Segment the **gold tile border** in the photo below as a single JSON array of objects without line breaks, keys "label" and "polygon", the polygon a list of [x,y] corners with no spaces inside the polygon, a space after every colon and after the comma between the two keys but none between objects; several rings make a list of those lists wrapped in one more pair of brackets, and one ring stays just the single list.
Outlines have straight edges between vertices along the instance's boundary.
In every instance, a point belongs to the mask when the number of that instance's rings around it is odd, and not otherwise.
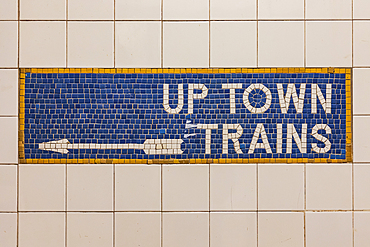
[{"label": "gold tile border", "polygon": [[[329,67],[327,68],[112,68],[23,68],[19,69],[19,119],[18,140],[19,164],[203,164],[218,163],[222,164],[237,163],[347,163],[352,162],[353,157],[352,154],[353,147],[352,142],[353,138],[352,113],[352,68],[335,68]],[[258,158],[248,159],[244,158],[228,159],[143,159],[25,159],[24,150],[25,105],[25,77],[26,73],[112,73],[116,74],[125,73],[130,74],[137,73],[146,74],[152,74],[169,73],[173,74],[194,73],[210,74],[225,73],[335,73],[346,74],[346,159],[337,160],[322,158],[316,158],[312,159],[304,158],[288,158],[284,159],[276,158]]]}]

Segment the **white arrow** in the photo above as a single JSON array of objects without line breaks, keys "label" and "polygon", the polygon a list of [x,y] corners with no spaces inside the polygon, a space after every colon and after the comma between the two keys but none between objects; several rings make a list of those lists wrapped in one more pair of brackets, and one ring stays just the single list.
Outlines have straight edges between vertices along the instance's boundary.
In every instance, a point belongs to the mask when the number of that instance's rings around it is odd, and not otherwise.
[{"label": "white arrow", "polygon": [[181,143],[184,141],[181,139],[148,139],[142,144],[94,144],[78,143],[72,144],[66,139],[61,139],[61,140],[46,142],[39,144],[39,149],[48,151],[52,151],[61,153],[65,154],[69,152],[68,149],[143,149],[146,154],[182,154],[183,152],[181,149]]}]

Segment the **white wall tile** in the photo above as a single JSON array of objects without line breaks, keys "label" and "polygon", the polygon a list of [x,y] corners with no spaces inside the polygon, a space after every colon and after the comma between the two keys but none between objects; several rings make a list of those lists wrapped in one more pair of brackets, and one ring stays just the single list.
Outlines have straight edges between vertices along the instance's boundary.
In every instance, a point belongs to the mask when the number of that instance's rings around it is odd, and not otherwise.
[{"label": "white wall tile", "polygon": [[58,165],[54,164],[50,165],[32,165],[19,165],[19,210],[24,211],[65,211],[65,165]]},{"label": "white wall tile", "polygon": [[68,27],[68,67],[99,67],[110,68],[114,66],[114,57],[113,59],[114,45],[113,22],[69,22]]},{"label": "white wall tile", "polygon": [[190,247],[188,246],[197,247],[203,247],[209,245],[209,213],[163,213],[163,235],[162,233],[163,239],[163,247]]},{"label": "white wall tile", "polygon": [[257,32],[256,22],[247,21],[245,22],[239,21],[231,22],[211,22],[211,26],[210,47],[211,51],[210,56],[210,67],[256,67],[257,65],[256,56],[257,44],[256,40]]},{"label": "white wall tile", "polygon": [[370,109],[369,107],[370,103],[370,99],[368,96],[370,93],[370,85],[369,81],[370,75],[370,69],[360,68],[358,69],[353,69],[353,114],[370,114]]},{"label": "white wall tile", "polygon": [[370,164],[355,164],[354,167],[354,209],[357,210],[370,210],[370,179],[369,181],[370,173]]},{"label": "white wall tile", "polygon": [[35,247],[46,246],[65,247],[65,213],[20,213],[19,216],[19,247]]},{"label": "white wall tile", "polygon": [[17,247],[17,214],[15,213],[0,213],[0,246],[13,247]]},{"label": "white wall tile", "polygon": [[115,36],[116,40],[115,44],[116,48],[116,67],[126,67],[131,68],[136,67],[145,68],[143,67],[152,68],[156,68],[161,67],[161,22],[144,22],[142,21],[138,22],[131,21],[127,22],[116,22],[116,32]]},{"label": "white wall tile", "polygon": [[307,164],[306,169],[306,208],[312,210],[351,210],[352,206],[352,164],[347,165],[321,164]]},{"label": "white wall tile", "polygon": [[68,0],[68,19],[71,20],[114,20],[114,0]]},{"label": "white wall tile", "polygon": [[362,247],[367,246],[370,242],[370,212],[355,212],[354,215],[354,247]]},{"label": "white wall tile", "polygon": [[168,211],[208,211],[209,207],[209,169],[208,165],[179,165],[175,166],[171,165],[163,165],[162,186],[162,196],[163,210]]},{"label": "white wall tile", "polygon": [[116,246],[142,246],[161,247],[161,213],[116,213],[115,216],[116,217],[115,224],[115,240]]},{"label": "white wall tile", "polygon": [[227,1],[219,0],[210,0],[210,20],[239,20],[256,19],[256,0],[231,0]]},{"label": "white wall tile", "polygon": [[284,165],[274,164],[272,165],[259,165],[258,170],[258,208],[261,210],[304,210],[304,165]]},{"label": "white wall tile", "polygon": [[18,23],[15,21],[1,21],[0,24],[0,34],[1,32],[0,41],[0,67],[17,67],[18,65]]},{"label": "white wall tile", "polygon": [[17,116],[18,114],[18,70],[14,69],[0,69],[0,116]]},{"label": "white wall tile", "polygon": [[263,213],[259,212],[258,215],[258,247],[265,247],[277,246],[286,247],[304,247],[304,214],[299,212],[275,212]]},{"label": "white wall tile", "polygon": [[113,246],[113,213],[67,213],[67,247],[92,247]]},{"label": "white wall tile", "polygon": [[352,23],[349,21],[314,21],[310,22],[308,21],[306,25],[306,61],[308,67],[352,67]]},{"label": "white wall tile", "polygon": [[368,141],[370,138],[370,132],[369,128],[370,124],[370,117],[368,116],[354,116],[353,119],[353,161],[356,162],[370,162],[370,147],[368,143]]},{"label": "white wall tile", "polygon": [[334,0],[336,1],[330,0],[306,0],[306,18],[309,19],[352,19],[352,0]]},{"label": "white wall tile", "polygon": [[354,21],[353,40],[354,44],[353,45],[353,65],[356,66],[370,66],[370,30],[369,32],[370,26],[370,21]]},{"label": "white wall tile", "polygon": [[256,195],[257,195],[256,172],[256,164],[231,165],[231,164],[222,165],[218,164],[211,164],[210,171],[210,210],[226,210],[230,211],[237,210],[257,210],[257,200]]},{"label": "white wall tile", "polygon": [[304,0],[258,0],[258,18],[261,19],[285,19],[283,20],[292,19],[304,19]]},{"label": "white wall tile", "polygon": [[353,18],[356,19],[370,19],[370,12],[368,11],[370,7],[370,2],[367,0],[353,0]]},{"label": "white wall tile", "polygon": [[163,0],[163,19],[166,20],[209,20],[209,0]]},{"label": "white wall tile", "polygon": [[[1,197],[0,204],[0,211],[6,211],[8,212],[13,211],[17,211],[17,166],[13,165],[0,165],[0,199]],[[1,230],[0,233],[1,235]]]},{"label": "white wall tile", "polygon": [[1,125],[0,132],[0,164],[3,163],[15,164],[18,163],[18,118],[14,117],[0,117],[0,127]]},{"label": "white wall tile", "polygon": [[165,22],[163,25],[163,67],[209,67],[209,28],[208,22]]},{"label": "white wall tile", "polygon": [[293,22],[281,21],[260,21],[258,29],[258,67],[304,67],[304,22],[298,21]]},{"label": "white wall tile", "polygon": [[118,20],[161,20],[161,0],[118,0],[115,4],[115,14],[116,12],[115,19]]},{"label": "white wall tile", "polygon": [[36,0],[38,1],[30,0],[20,0],[20,19],[23,20],[66,20],[66,0],[52,0],[54,1],[46,0]]},{"label": "white wall tile", "polygon": [[251,247],[257,247],[257,213],[210,213],[210,247],[226,247],[224,246],[242,247],[246,246]]},{"label": "white wall tile", "polygon": [[67,165],[67,211],[113,211],[113,166],[108,164],[102,165]]},{"label": "white wall tile", "polygon": [[305,217],[306,221],[306,247],[326,247],[330,246],[341,247],[347,247],[352,246],[352,212],[307,212]]},{"label": "white wall tile", "polygon": [[160,211],[161,207],[161,167],[158,165],[153,165],[149,166],[145,165],[117,165],[115,171],[115,181],[116,185],[115,192],[115,196],[116,210],[121,211]]},{"label": "white wall tile", "polygon": [[17,20],[18,18],[18,1],[16,0],[4,0],[3,2],[2,0],[0,11],[0,20]]},{"label": "white wall tile", "polygon": [[65,67],[66,63],[66,22],[64,21],[46,22],[48,21],[28,22],[22,21],[20,24],[20,67]]}]

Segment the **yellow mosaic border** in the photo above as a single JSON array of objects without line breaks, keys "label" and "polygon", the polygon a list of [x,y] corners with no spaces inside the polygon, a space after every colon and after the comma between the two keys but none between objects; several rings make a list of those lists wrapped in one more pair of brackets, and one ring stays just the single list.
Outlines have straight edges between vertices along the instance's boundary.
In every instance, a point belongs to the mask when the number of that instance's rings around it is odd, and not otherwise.
[{"label": "yellow mosaic border", "polygon": [[[18,135],[19,157],[19,163],[24,164],[192,164],[229,163],[343,163],[352,162],[352,142],[353,138],[352,123],[352,68],[332,68],[327,68],[175,68],[177,69],[170,68],[166,69],[158,68],[147,69],[143,68],[118,68],[114,69],[98,68],[25,68],[19,69],[19,126]],[[25,105],[25,73],[155,73],[215,73],[306,73],[346,73],[346,159],[341,160],[337,160],[322,158],[309,159],[305,158],[289,158],[283,159],[267,158],[241,159],[243,158],[229,159],[155,159],[151,160],[147,159],[25,159],[24,148]]]}]

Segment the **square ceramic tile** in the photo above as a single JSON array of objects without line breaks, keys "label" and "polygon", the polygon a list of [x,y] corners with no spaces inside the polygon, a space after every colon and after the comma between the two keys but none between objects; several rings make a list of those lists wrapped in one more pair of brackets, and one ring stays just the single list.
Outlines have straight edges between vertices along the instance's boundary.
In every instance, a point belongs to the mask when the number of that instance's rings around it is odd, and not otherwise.
[{"label": "square ceramic tile", "polygon": [[126,67],[130,68],[137,67],[143,68],[145,67],[150,68],[157,67],[161,67],[161,22],[142,22],[144,21],[136,22],[132,21],[126,22],[117,22],[116,23],[115,43],[116,61],[116,67]]},{"label": "square ceramic tile", "polygon": [[0,128],[0,165],[1,163],[10,164],[17,164],[18,162],[18,118],[16,117],[0,117],[0,126],[3,128]]},{"label": "square ceramic tile", "polygon": [[370,7],[370,2],[367,0],[353,0],[353,18],[356,19],[370,19],[370,12],[368,11]]},{"label": "square ceramic tile", "polygon": [[367,246],[370,242],[370,212],[355,212],[354,215],[354,247],[362,247]]},{"label": "square ceramic tile", "polygon": [[163,230],[162,237],[163,247],[174,247],[172,246],[181,247],[204,247],[209,245],[209,217],[208,213],[163,213],[163,224],[162,228]]},{"label": "square ceramic tile", "polygon": [[101,67],[110,68],[114,66],[114,59],[113,55],[114,49],[114,38],[113,29],[114,25],[113,22],[69,22],[68,27],[68,67]]},{"label": "square ceramic tile", "polygon": [[113,166],[108,164],[102,165],[67,165],[67,211],[113,211]]},{"label": "square ceramic tile", "polygon": [[1,197],[0,204],[0,211],[17,211],[17,166],[13,165],[0,165],[0,199]]},{"label": "square ceramic tile", "polygon": [[250,247],[257,247],[257,213],[210,213],[210,247],[226,247],[224,246],[243,247],[247,246]]},{"label": "square ceramic tile", "polygon": [[341,247],[347,247],[352,246],[352,212],[307,212],[305,217],[306,223],[306,247],[326,247],[330,246]]},{"label": "square ceramic tile", "polygon": [[258,206],[259,210],[304,210],[304,165],[286,165],[274,164],[270,165],[260,164],[258,168]]},{"label": "square ceramic tile", "polygon": [[0,20],[18,20],[18,1],[16,0],[4,0],[6,1],[2,1],[0,11]]},{"label": "square ceramic tile", "polygon": [[269,247],[273,246],[290,247],[304,247],[304,213],[296,212],[285,212],[263,213],[259,212],[258,215],[258,247]]},{"label": "square ceramic tile", "polygon": [[310,22],[308,21],[306,25],[306,62],[308,67],[352,67],[352,23],[349,21],[314,21]]},{"label": "square ceramic tile", "polygon": [[290,19],[304,19],[304,0],[258,0],[258,19],[283,19],[285,20]]},{"label": "square ceramic tile", "polygon": [[20,19],[23,20],[66,20],[66,0],[52,0],[54,1],[46,0],[39,0],[35,1],[31,0],[20,0]]},{"label": "square ceramic tile", "polygon": [[0,67],[17,67],[18,65],[18,23],[15,21],[1,21],[0,24],[0,34],[1,32],[0,41],[0,55],[1,53],[0,62]]},{"label": "square ceramic tile", "polygon": [[304,22],[298,21],[293,22],[293,21],[288,22],[284,21],[260,21],[258,29],[258,66],[263,67],[304,67]]},{"label": "square ceramic tile", "polygon": [[66,21],[61,21],[50,22],[44,21],[30,22],[22,21],[20,24],[20,67],[65,67],[66,63]]},{"label": "square ceramic tile", "polygon": [[163,67],[209,67],[209,33],[208,22],[165,22],[163,25]]},{"label": "square ceramic tile", "polygon": [[115,174],[115,181],[116,185],[115,190],[115,201],[116,205],[115,209],[118,211],[160,211],[161,207],[161,165],[116,165]]},{"label": "square ceramic tile", "polygon": [[306,19],[352,19],[352,0],[343,0],[339,1],[327,0],[306,0]]},{"label": "square ceramic tile", "polygon": [[352,206],[352,165],[350,164],[337,165],[331,164],[307,164],[306,169],[306,207],[310,210],[351,210]]},{"label": "square ceramic tile", "polygon": [[161,20],[161,0],[126,0],[124,1],[116,1],[115,6],[115,19],[118,20]]},{"label": "square ceramic tile", "polygon": [[18,235],[19,247],[38,247],[42,246],[65,247],[65,213],[19,213],[19,233]]},{"label": "square ceramic tile", "polygon": [[65,165],[58,165],[54,164],[50,165],[19,165],[19,211],[65,211],[65,171],[66,173]]},{"label": "square ceramic tile", "polygon": [[114,20],[114,0],[68,0],[68,19],[71,20]]},{"label": "square ceramic tile", "polygon": [[0,246],[13,247],[17,247],[17,214],[15,213],[0,213]]},{"label": "square ceramic tile", "polygon": [[210,50],[210,67],[256,67],[257,63],[256,59],[257,47],[256,39],[257,35],[257,29],[256,22],[247,21],[249,22],[236,21],[238,22],[211,22]]},{"label": "square ceramic tile", "polygon": [[354,66],[370,66],[370,33],[369,28],[370,30],[370,21],[354,21],[353,32],[353,43],[354,41],[353,48],[353,62]]},{"label": "square ceramic tile", "polygon": [[161,247],[161,213],[115,213],[115,240],[116,246],[142,246]]},{"label": "square ceramic tile", "polygon": [[354,167],[354,209],[357,210],[370,210],[370,179],[369,181],[370,173],[370,164],[355,164]]},{"label": "square ceramic tile", "polygon": [[227,1],[219,0],[210,0],[210,20],[239,20],[256,19],[256,0],[231,0]]},{"label": "square ceramic tile", "polygon": [[67,247],[94,247],[113,246],[113,213],[67,213]]},{"label": "square ceramic tile", "polygon": [[166,20],[209,20],[209,0],[163,0],[163,19]]},{"label": "square ceramic tile", "polygon": [[163,211],[208,211],[209,207],[209,169],[208,165],[179,165],[175,166],[171,165],[163,165],[162,185],[163,207]]},{"label": "square ceramic tile", "polygon": [[257,193],[256,174],[256,164],[233,165],[229,164],[224,165],[218,164],[211,164],[210,171],[210,210],[225,210],[229,211],[236,210],[257,210],[257,202],[256,197]]},{"label": "square ceramic tile", "polygon": [[370,75],[370,69],[360,68],[356,69],[353,69],[353,114],[370,114],[370,110],[368,106],[370,105],[370,99],[368,96],[370,93],[370,85],[369,81]]},{"label": "square ceramic tile", "polygon": [[17,116],[18,114],[18,70],[16,69],[0,69],[0,116]]},{"label": "square ceramic tile", "polygon": [[368,116],[354,116],[353,119],[353,161],[356,162],[370,162],[370,146],[368,145],[368,141],[370,138],[370,132],[369,128],[370,124],[370,117]]}]

